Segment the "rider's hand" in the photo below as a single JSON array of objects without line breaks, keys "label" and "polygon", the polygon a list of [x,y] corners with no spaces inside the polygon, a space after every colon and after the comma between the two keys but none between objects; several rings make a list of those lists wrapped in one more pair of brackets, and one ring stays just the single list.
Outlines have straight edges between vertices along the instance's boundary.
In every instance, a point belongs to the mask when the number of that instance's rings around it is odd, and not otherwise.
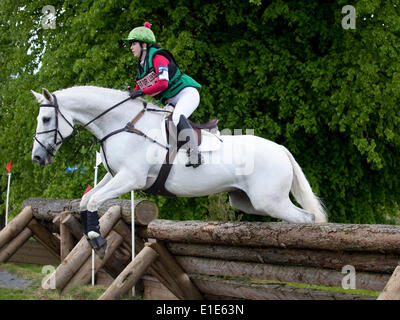
[{"label": "rider's hand", "polygon": [[131,90],[129,92],[129,96],[133,99],[135,99],[137,97],[143,96],[144,94],[143,90],[139,89],[135,91]]}]

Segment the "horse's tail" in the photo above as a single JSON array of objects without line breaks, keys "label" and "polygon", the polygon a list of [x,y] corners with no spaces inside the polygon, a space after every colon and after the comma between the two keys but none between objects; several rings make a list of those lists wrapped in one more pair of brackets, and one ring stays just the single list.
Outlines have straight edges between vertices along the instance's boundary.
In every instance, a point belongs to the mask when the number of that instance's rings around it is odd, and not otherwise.
[{"label": "horse's tail", "polygon": [[284,146],[283,149],[287,155],[292,165],[294,174],[292,184],[291,191],[297,202],[306,210],[314,214],[316,223],[322,223],[328,221],[326,211],[322,202],[313,192],[310,185],[305,176],[301,168],[294,158],[292,154]]}]

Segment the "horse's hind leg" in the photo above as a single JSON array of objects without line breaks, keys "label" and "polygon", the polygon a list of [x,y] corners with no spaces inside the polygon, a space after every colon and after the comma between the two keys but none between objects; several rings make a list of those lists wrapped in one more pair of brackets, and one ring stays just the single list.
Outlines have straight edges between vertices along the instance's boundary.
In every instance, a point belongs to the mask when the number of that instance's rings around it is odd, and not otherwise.
[{"label": "horse's hind leg", "polygon": [[228,192],[230,203],[230,205],[234,208],[242,211],[249,214],[261,215],[265,215],[265,213],[261,212],[257,212],[254,208],[249,198],[245,192],[239,189],[234,191]]},{"label": "horse's hind leg", "polygon": [[[288,197],[287,202],[278,202],[271,196],[268,201],[264,194],[264,197],[262,201],[256,200],[254,196],[252,201],[244,191],[240,190],[236,190],[228,193],[230,201],[231,206],[236,209],[238,209],[246,213],[264,216],[268,215],[272,217],[284,220],[290,222],[313,222],[313,215],[310,213],[302,209],[295,206]],[[255,203],[256,207],[252,204]]]},{"label": "horse's hind leg", "polygon": [[266,215],[270,215],[272,217],[284,220],[285,221],[295,223],[313,223],[315,218],[312,213],[300,208],[296,207],[291,201],[288,194],[279,196],[275,193],[261,192],[263,190],[253,190],[247,193],[252,204],[254,208],[257,212],[262,212]]},{"label": "horse's hind leg", "polygon": [[[250,176],[246,182],[246,189],[244,189],[249,200],[254,209],[254,213],[260,215],[268,215],[275,218],[281,219],[288,222],[299,223],[310,223],[314,222],[314,214],[305,210],[296,207],[290,200],[289,195],[292,184],[293,174],[292,169],[282,165],[274,171],[270,168],[267,168],[270,170],[263,170],[266,173]],[[275,174],[271,174],[272,170]]]}]

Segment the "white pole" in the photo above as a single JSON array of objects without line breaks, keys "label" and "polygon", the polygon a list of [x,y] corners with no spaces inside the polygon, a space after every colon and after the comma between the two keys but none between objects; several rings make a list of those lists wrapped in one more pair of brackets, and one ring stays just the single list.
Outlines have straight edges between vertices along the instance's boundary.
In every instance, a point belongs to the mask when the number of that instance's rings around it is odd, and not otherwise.
[{"label": "white pole", "polygon": [[[95,284],[95,252],[93,248],[92,250],[92,286],[96,285]],[[98,171],[98,167],[97,165],[93,168],[95,169],[94,184],[94,188],[97,184],[97,177]]]},{"label": "white pole", "polygon": [[94,188],[97,184],[97,178],[98,170],[98,166],[97,166],[93,168],[95,169],[94,183]]},{"label": "white pole", "polygon": [[[134,213],[134,192],[132,189],[131,194],[131,233],[132,249],[131,247],[132,255],[132,260],[134,260],[135,254],[135,232]],[[133,286],[132,289],[132,296],[135,296],[135,286]]]},{"label": "white pole", "polygon": [[8,217],[9,201],[10,184],[11,178],[11,173],[8,173],[8,182],[7,189],[6,206],[6,210],[5,215],[6,213],[5,220],[5,226],[7,226],[8,221]]}]

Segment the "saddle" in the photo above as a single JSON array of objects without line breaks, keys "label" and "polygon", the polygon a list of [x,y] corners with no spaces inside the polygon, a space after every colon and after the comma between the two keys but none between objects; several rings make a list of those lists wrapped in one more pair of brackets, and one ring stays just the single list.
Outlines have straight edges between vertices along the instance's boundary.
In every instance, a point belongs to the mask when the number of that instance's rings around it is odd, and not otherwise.
[{"label": "saddle", "polygon": [[[177,196],[165,189],[165,183],[168,177],[172,167],[173,163],[177,153],[180,148],[177,142],[176,131],[176,128],[172,120],[172,113],[167,117],[165,119],[165,124],[167,143],[170,146],[177,146],[173,148],[168,148],[167,154],[156,179],[154,183],[148,188],[142,191],[149,194],[156,195],[160,195],[168,197],[175,197]],[[202,137],[201,130],[218,131],[218,119],[214,119],[209,122],[204,124],[195,123],[189,120],[188,120],[196,134],[198,143],[199,147],[202,141]],[[181,147],[184,149],[184,145]],[[175,130],[170,130],[171,128]]]},{"label": "saddle", "polygon": [[[188,119],[187,119],[190,124],[192,127],[197,137],[197,143],[199,147],[202,141],[202,137],[201,130],[216,131],[218,131],[218,119],[213,119],[207,123],[203,124],[195,123]],[[174,133],[170,131],[170,128],[174,128],[175,126],[173,123],[172,118],[172,114],[169,115],[169,116],[165,118],[165,124],[167,139],[167,143],[170,144],[174,141],[169,141],[170,138],[175,139],[176,139],[176,137]]]}]

